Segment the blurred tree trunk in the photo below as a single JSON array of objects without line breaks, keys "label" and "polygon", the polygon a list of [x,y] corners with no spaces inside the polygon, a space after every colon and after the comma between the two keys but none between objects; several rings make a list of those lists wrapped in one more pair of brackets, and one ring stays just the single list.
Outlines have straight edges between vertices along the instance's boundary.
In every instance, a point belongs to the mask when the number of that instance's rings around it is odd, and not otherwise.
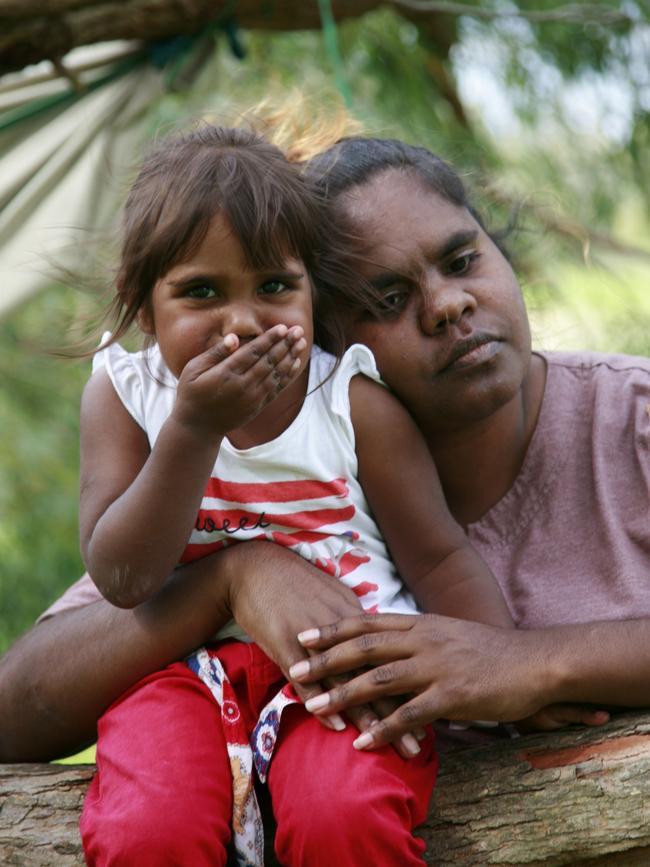
[{"label": "blurred tree trunk", "polygon": [[[321,21],[317,0],[194,0],[0,0],[0,74],[19,69],[44,59],[57,61],[74,47],[115,39],[157,40],[184,34],[194,34],[206,25],[215,22],[234,22],[242,28],[281,31],[320,29]],[[401,13],[426,29],[427,37],[440,47],[449,42],[450,17],[400,8]],[[385,4],[372,0],[332,0],[332,12],[337,21],[358,17]]]}]

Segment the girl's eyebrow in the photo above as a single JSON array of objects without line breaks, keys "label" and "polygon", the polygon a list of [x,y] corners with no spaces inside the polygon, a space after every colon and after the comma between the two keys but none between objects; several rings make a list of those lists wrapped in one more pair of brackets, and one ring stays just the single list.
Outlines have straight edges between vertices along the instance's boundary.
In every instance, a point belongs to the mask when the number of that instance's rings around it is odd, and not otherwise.
[{"label": "girl's eyebrow", "polygon": [[194,274],[188,274],[187,276],[181,277],[175,280],[167,280],[168,284],[175,288],[179,288],[183,287],[189,283],[204,282],[210,282],[217,279],[216,275],[210,275],[198,273]]},{"label": "girl's eyebrow", "polygon": [[278,279],[300,279],[304,277],[304,273],[299,271],[283,271],[270,269],[272,270],[265,270],[256,272],[256,276],[265,279],[271,278]]},{"label": "girl's eyebrow", "polygon": [[[214,282],[227,281],[230,275],[226,275],[222,274],[197,272],[188,274],[175,280],[169,280],[168,282],[172,287],[181,288],[190,283],[205,282]],[[283,280],[296,280],[304,278],[304,273],[297,271],[264,270],[264,271],[251,272],[260,280],[276,279]]]}]

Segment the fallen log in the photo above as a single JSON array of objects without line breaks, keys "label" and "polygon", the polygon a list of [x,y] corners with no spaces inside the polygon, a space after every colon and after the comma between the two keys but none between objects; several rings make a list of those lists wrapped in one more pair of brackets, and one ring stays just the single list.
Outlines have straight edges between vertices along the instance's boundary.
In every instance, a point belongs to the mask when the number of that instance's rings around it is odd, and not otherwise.
[{"label": "fallen log", "polygon": [[[484,867],[491,864],[506,867],[541,867],[617,865],[636,867],[650,864],[650,715],[622,714],[600,729],[572,729],[549,735],[522,738],[445,754],[428,822],[419,832],[427,842],[427,863],[441,867]],[[31,765],[0,765],[0,863],[14,867],[66,867],[83,863],[77,820],[83,797],[94,770],[89,766]]]},{"label": "fallen log", "polygon": [[424,833],[432,864],[471,867],[497,865],[537,867],[541,865],[624,865],[630,867],[650,864],[650,715],[622,714],[601,729],[570,729],[550,735],[528,737],[446,754]]},{"label": "fallen log", "polygon": [[65,867],[84,863],[79,836],[78,822],[85,792],[94,773],[94,767],[88,765],[72,766],[45,764],[23,764],[19,765],[0,765],[0,863],[4,865],[23,865],[31,867]]}]

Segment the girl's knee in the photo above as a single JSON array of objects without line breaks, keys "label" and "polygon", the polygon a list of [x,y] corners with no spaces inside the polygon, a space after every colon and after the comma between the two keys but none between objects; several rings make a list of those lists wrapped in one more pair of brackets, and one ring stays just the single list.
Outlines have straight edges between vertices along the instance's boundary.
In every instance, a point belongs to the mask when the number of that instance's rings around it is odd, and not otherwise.
[{"label": "girl's knee", "polygon": [[213,865],[225,865],[227,861],[227,847],[230,837],[230,829],[228,820],[219,821],[218,817],[206,822],[203,816],[198,817],[183,808],[183,798],[180,792],[176,804],[176,809],[166,810],[159,803],[154,810],[147,804],[139,804],[133,800],[108,810],[91,789],[87,797],[80,824],[81,833],[87,864],[93,867],[205,867]]},{"label": "girl's knee", "polygon": [[292,807],[277,817],[276,852],[281,863],[293,867],[308,864],[312,867],[328,867],[333,864],[342,867],[364,864],[393,866],[421,865],[422,843],[411,835],[416,824],[412,799],[408,790],[397,783],[391,791],[360,789],[350,786],[343,786],[323,797],[316,782],[314,796],[308,803],[295,801]]}]

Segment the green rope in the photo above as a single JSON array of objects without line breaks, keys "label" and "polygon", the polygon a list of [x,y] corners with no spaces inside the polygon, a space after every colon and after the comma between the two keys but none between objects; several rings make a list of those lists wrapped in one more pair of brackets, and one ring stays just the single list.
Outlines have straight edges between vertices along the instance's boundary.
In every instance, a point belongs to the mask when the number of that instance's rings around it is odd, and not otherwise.
[{"label": "green rope", "polygon": [[71,90],[64,93],[33,100],[16,108],[0,114],[0,132],[7,129],[43,112],[62,105],[72,104],[80,99],[87,93],[93,91],[114,80],[124,75],[144,60],[145,55],[125,59],[114,67],[107,75],[88,84],[80,92]]},{"label": "green rope", "polygon": [[339,49],[337,28],[332,11],[331,0],[318,0],[319,11],[322,25],[325,48],[331,64],[333,68],[336,85],[348,108],[352,108],[352,95],[348,86]]}]

